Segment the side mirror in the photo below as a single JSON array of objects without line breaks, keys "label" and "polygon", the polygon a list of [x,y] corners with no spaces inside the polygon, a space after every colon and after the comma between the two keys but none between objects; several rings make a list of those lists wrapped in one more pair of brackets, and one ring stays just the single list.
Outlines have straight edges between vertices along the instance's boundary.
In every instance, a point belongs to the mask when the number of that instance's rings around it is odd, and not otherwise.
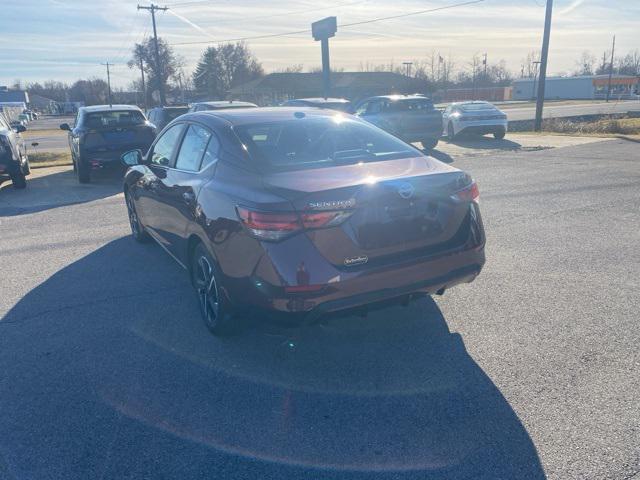
[{"label": "side mirror", "polygon": [[122,162],[125,166],[130,167],[142,164],[143,160],[141,150],[137,149],[135,150],[131,150],[124,153],[121,157]]},{"label": "side mirror", "polygon": [[25,126],[20,124],[15,126],[15,131],[18,133],[22,133],[26,131],[28,129]]},{"label": "side mirror", "polygon": [[59,127],[61,130],[70,131],[71,129],[68,123],[61,123]]}]

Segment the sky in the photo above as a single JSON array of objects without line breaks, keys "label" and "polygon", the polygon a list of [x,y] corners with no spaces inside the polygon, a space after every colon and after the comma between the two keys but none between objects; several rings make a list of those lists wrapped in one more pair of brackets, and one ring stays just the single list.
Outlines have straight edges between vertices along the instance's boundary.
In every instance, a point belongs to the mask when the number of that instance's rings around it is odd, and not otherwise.
[{"label": "sky", "polygon": [[[184,60],[185,75],[191,74],[206,44],[183,44],[193,42],[208,42],[215,46],[220,41],[310,29],[310,23],[328,16],[338,16],[338,33],[330,42],[332,67],[356,72],[363,64],[400,64],[405,61],[425,61],[433,52],[450,57],[459,69],[467,68],[474,54],[488,54],[489,64],[504,59],[512,72],[517,73],[528,52],[540,50],[546,0],[483,0],[478,3],[349,27],[341,25],[459,4],[465,0],[168,0],[169,11],[157,13],[158,34],[170,43]],[[150,12],[137,10],[137,0],[2,0],[0,14],[0,85],[12,84],[15,80],[30,81],[56,80],[72,82],[79,78],[106,77],[104,62],[112,62],[112,85],[125,88],[139,73],[125,66],[133,45],[152,33]],[[549,73],[561,74],[573,71],[582,52],[588,50],[598,57],[611,46],[612,35],[616,34],[616,52],[624,53],[640,47],[640,0],[555,0],[549,59]],[[305,33],[247,40],[247,44],[268,72],[299,64],[309,69],[320,65],[320,45]]]}]

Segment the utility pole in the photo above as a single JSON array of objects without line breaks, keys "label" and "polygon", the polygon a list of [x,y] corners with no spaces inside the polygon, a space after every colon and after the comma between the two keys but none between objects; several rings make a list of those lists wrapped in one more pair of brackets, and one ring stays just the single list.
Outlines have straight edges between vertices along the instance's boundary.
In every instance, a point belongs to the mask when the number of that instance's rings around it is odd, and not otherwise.
[{"label": "utility pole", "polygon": [[483,57],[484,73],[484,81],[487,82],[487,53],[484,53]]},{"label": "utility pole", "polygon": [[609,66],[608,79],[608,84],[606,98],[606,102],[608,103],[610,98],[611,86],[613,70],[614,60],[615,44],[615,40],[616,38],[614,34],[613,39],[611,61]]},{"label": "utility pole", "polygon": [[541,62],[539,61],[534,61],[531,63],[535,65],[534,74],[534,78],[532,91],[532,95],[531,99],[534,100],[537,98],[536,95],[536,90],[537,80],[539,68]]},{"label": "utility pole", "polygon": [[164,11],[168,10],[168,7],[160,7],[152,3],[150,6],[144,6],[138,5],[137,10],[147,10],[151,11],[154,39],[154,49],[156,68],[156,73],[159,86],[160,106],[164,108],[166,101],[164,84],[160,59],[156,26],[155,13],[157,10]]},{"label": "utility pole", "polygon": [[411,72],[411,68],[413,64],[413,62],[402,62],[405,67],[407,80],[406,81],[406,92],[409,93],[410,84],[409,86]]},{"label": "utility pole", "polygon": [[143,59],[141,55],[140,57],[140,66],[141,76],[142,98],[142,102],[144,111],[146,112],[147,108],[146,95],[146,90],[145,81],[144,70]]},{"label": "utility pole", "polygon": [[538,83],[538,89],[536,107],[536,113],[534,131],[540,131],[542,127],[542,119],[545,94],[546,78],[551,24],[552,16],[553,0],[547,0],[545,17],[545,21],[541,57],[541,65]]},{"label": "utility pole", "polygon": [[110,65],[113,66],[113,64],[111,64],[107,61],[106,63],[102,63],[101,65],[106,65],[107,74],[108,92],[108,98],[109,106],[112,107],[112,98],[110,82],[110,68],[109,70]]}]

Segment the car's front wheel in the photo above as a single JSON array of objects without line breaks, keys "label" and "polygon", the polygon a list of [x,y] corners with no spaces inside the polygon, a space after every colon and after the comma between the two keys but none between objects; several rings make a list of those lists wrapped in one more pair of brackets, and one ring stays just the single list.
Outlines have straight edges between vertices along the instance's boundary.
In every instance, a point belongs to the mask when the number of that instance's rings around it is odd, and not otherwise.
[{"label": "car's front wheel", "polygon": [[201,315],[208,329],[216,336],[224,336],[233,333],[238,327],[238,319],[232,313],[225,296],[221,293],[220,276],[217,271],[215,263],[203,244],[199,243],[196,247],[191,258],[191,275],[192,283],[196,291]]}]

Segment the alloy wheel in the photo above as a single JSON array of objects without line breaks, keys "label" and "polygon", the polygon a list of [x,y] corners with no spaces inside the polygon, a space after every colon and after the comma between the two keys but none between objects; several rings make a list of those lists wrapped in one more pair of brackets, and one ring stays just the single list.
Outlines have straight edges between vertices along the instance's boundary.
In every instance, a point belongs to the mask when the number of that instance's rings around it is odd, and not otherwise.
[{"label": "alloy wheel", "polygon": [[197,260],[195,276],[195,286],[197,291],[201,309],[206,322],[209,328],[215,329],[218,323],[219,307],[219,298],[213,268],[209,260],[206,256],[202,255]]}]

